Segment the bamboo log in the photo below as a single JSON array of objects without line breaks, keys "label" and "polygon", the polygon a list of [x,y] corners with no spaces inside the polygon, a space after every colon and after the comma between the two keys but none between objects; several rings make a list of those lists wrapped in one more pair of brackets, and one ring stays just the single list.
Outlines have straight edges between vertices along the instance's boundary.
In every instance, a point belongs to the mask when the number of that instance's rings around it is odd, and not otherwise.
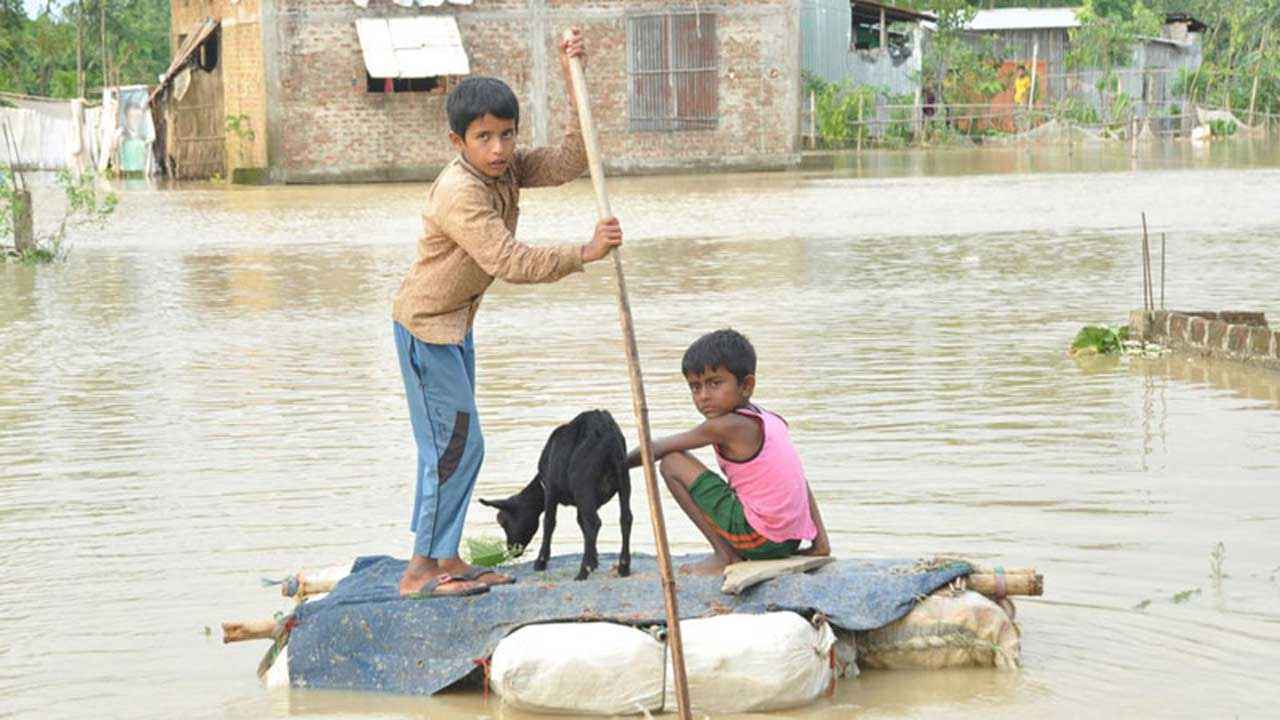
[{"label": "bamboo log", "polygon": [[1256,125],[1256,102],[1259,89],[1260,79],[1265,61],[1265,50],[1268,32],[1264,29],[1259,46],[1259,53],[1260,59],[1254,77],[1251,94],[1249,110],[1249,123],[1251,127]]},{"label": "bamboo log", "polygon": [[[621,249],[615,248],[612,253],[620,320],[630,379],[634,412],[637,419],[641,455],[657,552],[657,558],[666,607],[668,641],[671,652],[673,673],[679,716],[684,720],[691,720],[690,699],[683,650],[675,582],[673,575],[669,547],[656,476],[647,407],[633,322],[625,281]],[[588,159],[590,174],[595,192],[598,212],[601,219],[612,217],[605,181],[601,151],[588,97],[586,79],[581,59],[573,56],[570,60],[570,74]],[[572,37],[572,31],[566,31],[565,39]]]},{"label": "bamboo log", "polygon": [[331,578],[308,578],[304,573],[299,573],[281,583],[281,596],[288,597],[304,598],[308,596],[330,593],[339,580]]},{"label": "bamboo log", "polygon": [[[1043,596],[1043,575],[1032,573],[1009,574],[1007,571],[1004,575],[1004,596]],[[983,595],[990,597],[999,597],[999,576],[994,573],[976,573],[968,576],[967,581],[968,588]]]},{"label": "bamboo log", "polygon": [[224,644],[228,643],[262,639],[273,639],[278,623],[273,619],[265,620],[237,621],[221,623]]}]

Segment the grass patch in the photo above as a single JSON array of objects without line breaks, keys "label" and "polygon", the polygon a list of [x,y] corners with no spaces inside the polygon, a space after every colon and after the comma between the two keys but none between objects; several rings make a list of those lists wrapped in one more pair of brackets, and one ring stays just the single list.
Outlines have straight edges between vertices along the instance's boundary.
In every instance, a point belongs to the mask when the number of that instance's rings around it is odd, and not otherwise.
[{"label": "grass patch", "polygon": [[481,567],[496,567],[512,560],[515,556],[508,547],[504,539],[488,535],[465,539],[466,560],[469,564]]}]

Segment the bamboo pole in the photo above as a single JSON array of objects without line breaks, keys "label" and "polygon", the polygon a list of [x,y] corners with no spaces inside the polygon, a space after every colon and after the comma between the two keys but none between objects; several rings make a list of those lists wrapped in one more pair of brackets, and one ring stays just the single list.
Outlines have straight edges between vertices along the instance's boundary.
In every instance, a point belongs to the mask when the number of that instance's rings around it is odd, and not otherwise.
[{"label": "bamboo pole", "polygon": [[84,98],[85,94],[85,80],[83,56],[83,41],[84,37],[83,17],[84,5],[83,0],[77,0],[76,13],[76,51],[77,73],[77,98]]},{"label": "bamboo pole", "polygon": [[1028,100],[1028,111],[1034,107],[1037,85],[1039,40],[1037,38],[1033,46],[1033,52],[1031,76],[1031,82]]},{"label": "bamboo pole", "polygon": [[863,121],[863,109],[864,97],[860,92],[858,103],[858,121],[857,144],[857,151],[860,155],[862,151],[863,143],[863,133],[865,129]]},{"label": "bamboo pole", "polygon": [[[672,571],[670,554],[656,477],[648,414],[632,315],[627,294],[621,250],[616,247],[612,252],[620,320],[630,379],[634,412],[637,419],[641,455],[657,552],[657,557],[667,614],[667,635],[670,648],[679,716],[684,720],[691,720],[689,692],[683,650],[675,582]],[[581,59],[570,58],[571,78],[600,219],[612,217],[605,181],[601,151],[588,97],[586,79]],[[571,31],[566,31],[565,38],[570,37]]]},{"label": "bamboo pole", "polygon": [[1161,301],[1160,306],[1161,310],[1166,309],[1165,300],[1165,280],[1166,258],[1166,234],[1162,232],[1161,257]]},{"label": "bamboo pole", "polygon": [[100,38],[102,57],[102,88],[109,87],[110,83],[108,76],[108,54],[106,28],[106,4],[107,0],[98,0],[99,6],[100,32]]},{"label": "bamboo pole", "polygon": [[817,123],[816,112],[817,114],[816,103],[816,90],[810,90],[810,137],[811,149],[817,149],[818,143],[817,131],[816,127]]},{"label": "bamboo pole", "polygon": [[1155,309],[1151,268],[1151,260],[1149,240],[1146,217],[1144,211],[1142,214],[1142,241],[1143,263],[1144,298],[1145,306],[1149,312]]},{"label": "bamboo pole", "polygon": [[1256,120],[1255,111],[1261,73],[1265,63],[1265,50],[1268,33],[1264,28],[1259,46],[1259,53],[1260,59],[1255,73],[1252,87],[1249,111],[1250,122],[1249,123],[1251,127],[1256,125]]}]

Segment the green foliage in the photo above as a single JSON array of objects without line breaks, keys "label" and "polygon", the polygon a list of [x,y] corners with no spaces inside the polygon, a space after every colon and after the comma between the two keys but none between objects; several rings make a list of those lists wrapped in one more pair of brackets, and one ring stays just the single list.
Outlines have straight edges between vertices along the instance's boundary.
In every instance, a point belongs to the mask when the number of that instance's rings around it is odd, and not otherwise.
[{"label": "green foliage", "polygon": [[495,567],[514,559],[515,555],[512,553],[503,539],[487,535],[477,538],[466,538],[467,560],[469,564],[481,567]]},{"label": "green foliage", "polygon": [[1211,120],[1208,124],[1212,137],[1228,137],[1234,135],[1238,128],[1237,123],[1229,119],[1223,119],[1219,120]]},{"label": "green foliage", "polygon": [[252,144],[256,137],[256,133],[252,128],[250,116],[242,113],[237,115],[227,115],[225,121],[226,131],[237,138],[237,152],[239,159],[239,167],[249,166],[249,157],[252,150]]},{"label": "green foliage", "polygon": [[871,86],[856,86],[848,81],[841,83],[829,83],[811,76],[806,76],[806,90],[814,93],[816,110],[815,121],[819,138],[822,145],[829,148],[846,148],[856,146],[859,142],[868,143],[872,140],[866,123],[876,117],[876,101],[883,91]]},{"label": "green foliage", "polygon": [[[169,63],[170,2],[166,0],[81,0],[43,3],[40,12],[33,18],[27,16],[21,0],[0,0],[0,68],[0,90],[43,96],[66,98],[77,96],[76,57],[77,20],[83,12],[83,42],[82,53],[87,94],[104,85],[104,78],[111,84],[152,84]],[[100,11],[105,11],[108,73],[104,73],[100,25]]]},{"label": "green foliage", "polygon": [[1129,339],[1129,331],[1127,327],[1086,326],[1081,329],[1072,343],[1071,350],[1073,354],[1118,354],[1124,351],[1124,343]]}]

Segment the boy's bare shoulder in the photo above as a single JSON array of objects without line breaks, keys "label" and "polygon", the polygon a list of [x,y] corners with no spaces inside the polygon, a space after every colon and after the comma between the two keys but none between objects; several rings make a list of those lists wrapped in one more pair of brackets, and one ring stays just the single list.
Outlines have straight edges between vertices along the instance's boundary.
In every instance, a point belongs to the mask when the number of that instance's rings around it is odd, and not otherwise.
[{"label": "boy's bare shoulder", "polygon": [[759,424],[751,418],[733,412],[706,420],[703,426],[715,432],[728,433],[754,432],[759,428]]}]

